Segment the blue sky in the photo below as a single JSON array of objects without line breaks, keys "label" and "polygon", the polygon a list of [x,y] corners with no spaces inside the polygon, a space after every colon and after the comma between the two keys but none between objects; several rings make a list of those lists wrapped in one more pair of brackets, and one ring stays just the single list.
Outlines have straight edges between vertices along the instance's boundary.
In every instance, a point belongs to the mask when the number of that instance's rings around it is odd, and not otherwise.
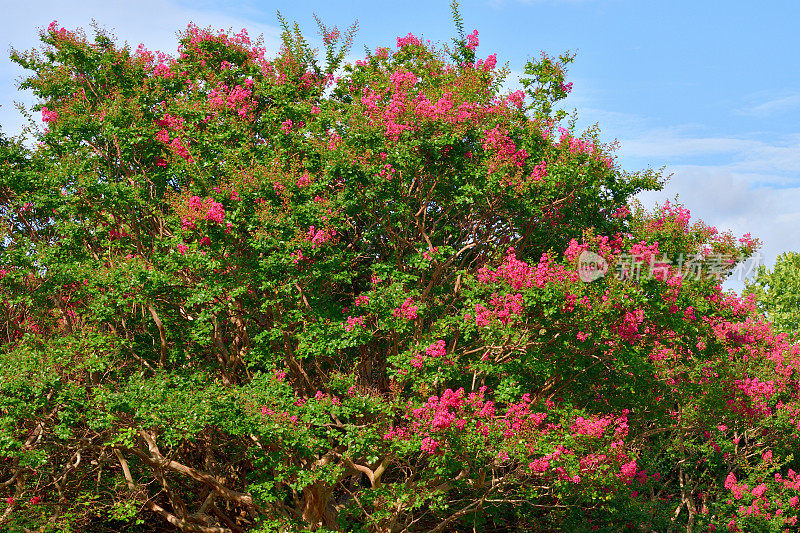
[{"label": "blue sky", "polygon": [[[795,28],[800,18],[800,2],[787,0],[746,1],[622,0],[485,0],[461,2],[466,30],[479,29],[481,55],[495,54],[518,73],[527,59],[545,51],[554,55],[570,49],[578,54],[569,72],[575,87],[565,107],[577,109],[581,127],[599,123],[605,140],[620,140],[619,158],[624,168],[665,167],[673,176],[664,192],[643,194],[641,198],[647,205],[678,195],[697,218],[740,234],[749,232],[764,241],[763,255],[768,265],[782,251],[800,250],[800,125],[800,38]],[[141,41],[151,49],[176,50],[175,33],[191,20],[203,26],[247,28],[252,35],[264,34],[268,48],[277,45],[276,10],[314,35],[313,12],[328,24],[346,27],[357,18],[361,24],[353,54],[359,54],[364,46],[394,45],[395,37],[410,32],[434,41],[447,41],[453,34],[448,1],[228,1],[45,1],[6,3],[0,26],[0,45],[28,49],[37,43],[37,29],[55,19],[67,27],[87,27],[93,19],[136,47]],[[23,122],[11,101],[30,102],[30,96],[16,92],[14,81],[22,74],[4,55],[0,60],[0,123],[7,134],[17,133]]]}]

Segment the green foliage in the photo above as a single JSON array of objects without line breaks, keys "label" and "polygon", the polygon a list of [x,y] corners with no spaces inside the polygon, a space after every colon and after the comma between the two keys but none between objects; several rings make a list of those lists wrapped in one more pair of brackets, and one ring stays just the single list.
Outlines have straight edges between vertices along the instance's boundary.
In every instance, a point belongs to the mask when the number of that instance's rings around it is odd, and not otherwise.
[{"label": "green foliage", "polygon": [[800,255],[792,251],[779,255],[772,270],[763,265],[758,267],[755,278],[746,281],[744,295],[753,295],[759,308],[772,323],[775,330],[787,334],[795,340],[800,332]]}]

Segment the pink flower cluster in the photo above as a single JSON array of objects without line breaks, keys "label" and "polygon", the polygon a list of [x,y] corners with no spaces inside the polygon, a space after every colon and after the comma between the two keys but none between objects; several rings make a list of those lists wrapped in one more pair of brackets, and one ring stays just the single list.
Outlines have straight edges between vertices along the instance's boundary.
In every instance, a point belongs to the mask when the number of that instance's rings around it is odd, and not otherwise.
[{"label": "pink flower cluster", "polygon": [[478,281],[485,284],[503,281],[509,284],[513,289],[520,290],[534,286],[542,288],[548,284],[568,281],[575,282],[579,279],[577,272],[567,270],[560,264],[554,263],[548,254],[543,254],[535,268],[522,261],[518,260],[513,248],[509,248],[503,262],[495,271],[485,266],[480,268],[478,272]]},{"label": "pink flower cluster", "polygon": [[598,438],[602,437],[606,429],[615,422],[611,416],[598,417],[596,416],[588,418],[577,416],[575,422],[571,427],[570,432],[574,435],[586,435],[592,437]]},{"label": "pink flower cluster", "polygon": [[396,169],[390,164],[386,162],[381,168],[378,174],[378,176],[383,178],[389,181],[393,179],[396,173]]},{"label": "pink flower cluster", "polygon": [[524,104],[525,93],[520,90],[512,92],[506,97],[507,102],[512,106],[521,109]]},{"label": "pink flower cluster", "polygon": [[189,215],[183,218],[183,227],[186,229],[196,229],[195,221],[198,219],[204,219],[221,225],[224,221],[225,212],[222,204],[215,201],[211,198],[206,198],[205,200],[195,195],[189,198]]},{"label": "pink flower cluster", "polygon": [[423,438],[420,448],[421,450],[430,454],[434,454],[439,445],[437,441],[429,437]]},{"label": "pink flower cluster", "polygon": [[[493,293],[490,303],[494,308],[491,314],[499,320],[504,325],[508,325],[513,315],[522,315],[524,310],[524,298],[519,292],[515,294],[506,294],[500,297]],[[476,305],[476,315],[478,310]],[[476,317],[476,326],[477,325],[477,315]]]},{"label": "pink flower cluster", "polygon": [[428,260],[426,261],[431,261],[433,256],[437,254],[439,250],[438,247],[429,247],[428,251],[423,251],[422,255],[423,259]]},{"label": "pink flower cluster", "polygon": [[[156,140],[167,146],[174,154],[190,162],[194,161],[192,157],[189,153],[188,147],[180,137],[175,137],[170,140],[170,132],[167,127],[174,131],[180,131],[183,126],[183,119],[180,117],[175,117],[168,114],[163,117],[157,123],[162,129],[157,132],[155,136]],[[166,162],[162,165],[163,159],[159,158],[157,162],[158,166],[166,166]]]},{"label": "pink flower cluster", "polygon": [[497,63],[497,59],[496,54],[491,54],[484,60],[479,60],[476,64],[476,68],[478,68],[488,72],[494,70]]},{"label": "pink flower cluster", "polygon": [[650,245],[643,241],[632,245],[629,252],[637,262],[641,262],[645,264],[654,264],[659,254],[659,246],[657,241]]},{"label": "pink flower cluster", "polygon": [[293,251],[290,255],[291,260],[292,259],[293,264],[297,265],[301,262],[305,260],[307,260],[307,258],[303,255],[302,250],[298,250],[294,252]]},{"label": "pink flower cluster", "polygon": [[417,314],[418,306],[414,306],[414,299],[409,297],[403,302],[399,308],[395,308],[392,315],[396,318],[402,318],[406,320],[413,320],[417,318]]},{"label": "pink flower cluster", "polygon": [[409,71],[401,69],[394,72],[390,75],[389,80],[394,87],[394,92],[400,93],[412,88],[417,83],[418,79],[416,75]]},{"label": "pink flower cluster", "polygon": [[70,32],[63,27],[59,26],[56,20],[53,20],[48,26],[48,32],[58,37],[63,38],[67,36]]},{"label": "pink flower cluster", "polygon": [[325,44],[330,44],[336,42],[340,36],[340,32],[336,26],[331,31],[323,33],[323,40]]},{"label": "pink flower cluster", "polygon": [[535,182],[541,182],[547,175],[547,162],[543,160],[539,164],[535,165],[529,177],[530,181]]},{"label": "pink flower cluster", "polygon": [[452,361],[446,358],[447,353],[446,350],[446,343],[442,340],[440,340],[427,347],[424,354],[416,354],[410,361],[411,366],[419,369],[423,367],[425,363],[425,358],[439,358],[444,359],[445,363],[452,364]]},{"label": "pink flower cluster", "polygon": [[408,46],[422,46],[422,44],[413,34],[409,33],[404,37],[397,37],[397,48],[401,49]]},{"label": "pink flower cluster", "polygon": [[518,167],[522,167],[529,156],[524,149],[517,150],[516,145],[511,139],[506,132],[504,132],[499,125],[491,129],[484,132],[485,136],[482,143],[485,150],[489,152],[497,154],[498,158],[501,162],[509,162]]},{"label": "pink flower cluster", "polygon": [[621,466],[619,475],[622,480],[626,483],[630,483],[637,474],[637,460],[633,460],[626,463]]},{"label": "pink flower cluster", "polygon": [[357,326],[361,326],[363,329],[364,325],[365,316],[364,315],[356,317],[348,316],[344,325],[345,331],[350,332]]},{"label": "pink flower cluster", "polygon": [[569,138],[569,150],[571,154],[585,154],[590,155],[595,152],[595,146],[593,142],[573,137]]},{"label": "pink flower cluster", "polygon": [[165,114],[162,118],[157,121],[158,126],[162,128],[166,128],[172,130],[179,130],[183,129],[184,125],[184,121],[183,117],[179,117],[168,114]]},{"label": "pink flower cluster", "polygon": [[445,341],[439,340],[426,348],[425,353],[427,356],[435,358],[438,357],[445,357],[447,353]]},{"label": "pink flower cluster", "polygon": [[479,45],[478,35],[478,31],[476,28],[472,33],[467,36],[467,41],[466,48],[474,51]]},{"label": "pink flower cluster", "polygon": [[330,241],[336,234],[335,229],[318,229],[312,225],[306,234],[305,240],[312,243],[312,248],[316,248]]},{"label": "pink flower cluster", "polygon": [[188,150],[188,146],[184,144],[182,140],[178,138],[174,138],[169,145],[170,148],[175,154],[189,162],[194,161]]},{"label": "pink flower cluster", "polygon": [[[239,117],[246,117],[250,111],[255,108],[255,103],[251,100],[252,92],[249,88],[240,86],[236,84],[231,90],[225,83],[220,83],[210,90],[208,94],[207,100],[212,109],[235,111]],[[253,80],[249,80],[251,86]]]},{"label": "pink flower cluster", "polygon": [[43,123],[50,123],[55,122],[58,118],[60,114],[56,111],[51,111],[46,106],[41,109]]},{"label": "pink flower cluster", "polygon": [[172,78],[176,75],[171,69],[170,65],[162,62],[160,62],[153,70],[153,76],[160,77],[166,79]]},{"label": "pink flower cluster", "polygon": [[611,215],[612,218],[618,218],[622,219],[627,217],[631,213],[630,209],[626,206],[622,206],[615,210]]},{"label": "pink flower cluster", "polygon": [[629,342],[633,342],[637,341],[641,338],[640,329],[641,326],[644,321],[644,311],[640,307],[632,311],[626,311],[622,323],[616,327],[616,331],[621,338]]}]

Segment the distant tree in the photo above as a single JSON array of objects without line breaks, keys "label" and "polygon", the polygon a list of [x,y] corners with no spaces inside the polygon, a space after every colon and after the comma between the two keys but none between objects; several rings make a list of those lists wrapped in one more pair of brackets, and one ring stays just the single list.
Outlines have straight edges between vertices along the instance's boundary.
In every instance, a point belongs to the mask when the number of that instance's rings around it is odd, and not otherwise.
[{"label": "distant tree", "polygon": [[759,308],[765,315],[776,331],[786,333],[796,340],[800,335],[800,254],[793,252],[787,252],[782,254],[777,258],[775,266],[771,270],[765,266],[760,266],[754,279],[745,281],[744,296],[753,295]]}]

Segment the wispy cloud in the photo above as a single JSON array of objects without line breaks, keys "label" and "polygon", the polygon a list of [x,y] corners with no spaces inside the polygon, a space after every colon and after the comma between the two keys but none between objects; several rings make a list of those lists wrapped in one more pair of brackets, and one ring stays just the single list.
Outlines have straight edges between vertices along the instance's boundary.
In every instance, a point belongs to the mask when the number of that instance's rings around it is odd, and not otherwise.
[{"label": "wispy cloud", "polygon": [[[633,114],[606,111],[590,107],[579,109],[584,123],[599,121],[604,132],[613,132],[620,140],[619,155],[624,167],[634,169],[640,166],[665,166],[665,175],[672,175],[663,191],[646,191],[638,197],[648,208],[677,196],[695,216],[723,231],[732,231],[736,236],[749,233],[762,240],[761,261],[771,265],[780,253],[791,250],[800,251],[797,229],[800,218],[800,134],[769,137],[755,134],[747,137],[703,135],[703,125],[692,124],[678,125],[666,128],[653,126],[652,120]],[[725,286],[739,291],[743,286],[741,282],[732,279]]]},{"label": "wispy cloud", "polygon": [[[622,138],[621,154],[626,157],[639,159],[667,161],[677,165],[692,165],[715,168],[736,174],[742,179],[753,185],[763,185],[782,186],[800,183],[800,135],[793,135],[777,138],[770,142],[759,140],[728,137],[708,137],[680,135],[671,130],[655,130],[639,136]],[[716,163],[703,163],[704,158],[707,161],[713,159]]]},{"label": "wispy cloud", "polygon": [[[691,211],[694,218],[699,218],[723,231],[731,231],[736,237],[748,233],[762,241],[760,260],[763,264],[772,265],[779,254],[786,251],[800,251],[800,241],[797,236],[797,227],[800,220],[800,182],[793,186],[779,189],[770,187],[752,187],[747,178],[721,167],[709,166],[689,166],[685,167],[667,167],[667,172],[673,175],[664,190],[641,193],[638,197],[646,207],[650,207],[676,196]],[[743,286],[742,281],[732,280],[725,287],[740,290]]]},{"label": "wispy cloud", "polygon": [[758,117],[765,117],[788,111],[800,111],[800,93],[793,93],[791,94],[786,94],[772,98],[761,103],[747,108],[740,109],[739,113],[743,115]]}]

